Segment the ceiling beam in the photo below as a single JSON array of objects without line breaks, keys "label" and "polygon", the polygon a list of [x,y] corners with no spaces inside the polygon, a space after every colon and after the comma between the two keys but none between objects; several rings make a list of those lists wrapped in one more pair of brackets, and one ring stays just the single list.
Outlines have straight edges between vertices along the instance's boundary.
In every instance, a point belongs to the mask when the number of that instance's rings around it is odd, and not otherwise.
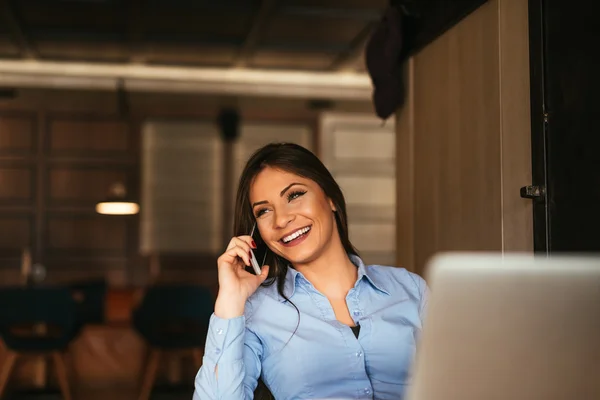
[{"label": "ceiling beam", "polygon": [[86,90],[117,90],[119,82],[123,82],[125,89],[129,91],[148,92],[201,93],[207,94],[243,96],[368,101],[371,97],[372,87],[369,75],[356,73],[312,72],[223,68],[198,68],[164,67],[145,65],[93,63],[81,63],[14,60],[0,60],[0,86],[79,89]]},{"label": "ceiling beam", "polygon": [[0,12],[10,31],[23,57],[27,59],[33,59],[38,58],[37,52],[24,30],[11,5],[9,0],[0,0]]},{"label": "ceiling beam", "polygon": [[258,8],[254,1],[244,0],[239,1],[217,0],[201,0],[175,1],[156,0],[152,1],[148,1],[148,6],[149,10],[160,13],[169,12],[183,12],[187,13],[192,12],[226,12],[229,14],[244,14],[257,12]]},{"label": "ceiling beam", "polygon": [[234,62],[234,66],[240,68],[246,67],[250,58],[253,55],[263,33],[265,24],[274,12],[279,0],[263,0],[260,9],[253,19],[251,27],[241,48]]},{"label": "ceiling beam", "polygon": [[376,22],[371,22],[366,25],[353,40],[345,51],[341,52],[332,63],[329,68],[331,71],[342,71],[355,69],[355,65],[359,62],[364,55],[366,45],[371,35],[377,24]]},{"label": "ceiling beam", "polygon": [[284,15],[299,16],[316,18],[335,19],[347,19],[363,21],[375,21],[380,19],[381,13],[381,9],[365,8],[361,9],[351,8],[314,7],[304,6],[285,6],[280,8],[280,13]]},{"label": "ceiling beam", "polygon": [[[178,33],[146,33],[140,32],[141,39],[128,35],[130,42],[135,41],[141,48],[157,44],[164,45],[175,45],[217,47],[242,47],[246,43],[231,37],[212,35],[194,35]],[[124,39],[122,35],[112,32],[90,31],[71,31],[54,29],[36,30],[30,31],[30,36],[35,39],[44,39],[66,43],[70,42],[81,44],[88,42],[96,43],[107,42],[121,43]],[[347,43],[299,42],[286,40],[288,41],[263,41],[255,45],[255,50],[282,51],[316,53],[339,53],[347,49]]]}]

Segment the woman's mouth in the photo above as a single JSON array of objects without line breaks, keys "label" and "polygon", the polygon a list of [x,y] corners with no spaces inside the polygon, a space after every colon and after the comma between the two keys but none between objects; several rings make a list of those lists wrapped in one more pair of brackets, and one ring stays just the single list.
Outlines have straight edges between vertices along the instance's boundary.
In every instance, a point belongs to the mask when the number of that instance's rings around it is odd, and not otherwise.
[{"label": "woman's mouth", "polygon": [[284,246],[289,247],[294,246],[302,242],[308,235],[311,229],[311,226],[306,226],[308,227],[301,228],[286,236],[279,240]]}]

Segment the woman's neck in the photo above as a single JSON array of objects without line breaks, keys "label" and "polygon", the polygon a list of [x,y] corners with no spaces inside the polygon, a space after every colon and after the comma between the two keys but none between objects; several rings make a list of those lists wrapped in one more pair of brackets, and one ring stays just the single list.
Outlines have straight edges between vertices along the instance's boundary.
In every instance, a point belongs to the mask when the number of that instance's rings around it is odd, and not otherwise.
[{"label": "woman's neck", "polygon": [[315,260],[306,264],[294,265],[295,269],[303,274],[304,277],[322,294],[331,299],[345,299],[348,292],[355,284],[358,275],[357,268],[352,262],[342,245],[335,242]]}]

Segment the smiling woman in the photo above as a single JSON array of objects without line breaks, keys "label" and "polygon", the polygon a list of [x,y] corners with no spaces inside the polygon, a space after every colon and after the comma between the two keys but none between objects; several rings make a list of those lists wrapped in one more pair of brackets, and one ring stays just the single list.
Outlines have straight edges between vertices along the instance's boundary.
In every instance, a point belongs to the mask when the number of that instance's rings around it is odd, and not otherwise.
[{"label": "smiling woman", "polygon": [[[253,210],[261,236],[269,248],[276,254],[293,263],[296,269],[313,261],[318,258],[324,245],[329,244],[333,234],[335,205],[327,199],[323,191],[315,182],[308,179],[300,179],[295,174],[283,171],[271,167],[267,167],[255,178],[250,195],[250,199],[268,195],[269,199],[253,203]],[[280,187],[285,188],[279,192]]]},{"label": "smiling woman", "polygon": [[[206,343],[204,362],[196,378],[194,399],[252,399],[260,378],[277,399],[333,398],[358,398],[401,399],[407,383],[426,304],[427,288],[423,280],[405,269],[364,264],[349,239],[345,200],[341,190],[328,170],[313,153],[296,144],[270,144],[257,151],[248,161],[240,179],[236,202],[235,235],[218,261],[219,292]],[[261,248],[267,253],[260,274],[250,272],[252,252]],[[249,235],[254,225],[258,234]]]}]

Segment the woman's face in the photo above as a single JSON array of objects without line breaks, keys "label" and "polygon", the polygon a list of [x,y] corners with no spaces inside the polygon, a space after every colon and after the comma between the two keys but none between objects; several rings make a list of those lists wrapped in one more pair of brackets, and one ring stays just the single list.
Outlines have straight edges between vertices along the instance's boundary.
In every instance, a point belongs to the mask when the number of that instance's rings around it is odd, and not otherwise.
[{"label": "woman's face", "polygon": [[328,247],[337,233],[334,214],[335,209],[331,201],[316,182],[288,172],[266,167],[255,178],[250,189],[250,201],[261,237],[271,250],[296,265],[309,263],[319,257]]}]

